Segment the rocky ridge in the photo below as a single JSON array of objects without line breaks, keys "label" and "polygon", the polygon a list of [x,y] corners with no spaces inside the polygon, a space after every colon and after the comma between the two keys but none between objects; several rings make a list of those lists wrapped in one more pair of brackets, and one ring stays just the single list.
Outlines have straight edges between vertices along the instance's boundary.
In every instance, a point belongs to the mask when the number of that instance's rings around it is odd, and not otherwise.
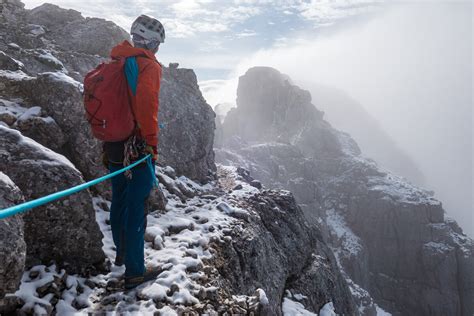
[{"label": "rocky ridge", "polygon": [[257,67],[249,70],[239,81],[237,107],[229,112],[222,126],[223,147],[216,150],[217,160],[222,163],[245,167],[256,178],[260,179],[264,185],[292,191],[310,223],[320,227],[324,234],[324,238],[331,246],[346,277],[362,314],[375,315],[376,309],[375,302],[393,315],[470,315],[473,311],[474,296],[472,267],[474,263],[474,242],[463,234],[455,222],[446,218],[441,203],[433,198],[430,193],[412,185],[406,180],[378,167],[374,161],[362,156],[359,147],[349,135],[333,128],[323,118],[323,113],[312,106],[310,93],[292,84],[288,77],[271,68]]}]

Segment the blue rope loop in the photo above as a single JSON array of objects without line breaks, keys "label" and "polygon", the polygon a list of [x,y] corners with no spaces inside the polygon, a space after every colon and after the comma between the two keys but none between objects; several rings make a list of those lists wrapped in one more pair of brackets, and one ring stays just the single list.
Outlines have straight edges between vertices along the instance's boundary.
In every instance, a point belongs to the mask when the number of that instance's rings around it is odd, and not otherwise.
[{"label": "blue rope loop", "polygon": [[147,160],[147,164],[149,168],[153,175],[153,181],[155,188],[157,185],[157,181],[155,171],[152,165],[152,159],[151,155],[147,155],[128,166],[107,175],[73,187],[30,201],[17,205],[1,210],[0,211],[0,219],[2,219],[21,213],[25,212],[31,209],[57,200],[68,196],[88,188],[99,183],[109,179],[122,173],[133,168],[139,164]]},{"label": "blue rope loop", "polygon": [[154,188],[158,187],[158,181],[156,176],[154,163],[153,163],[151,155],[150,154],[147,160],[147,165],[152,175],[152,184]]}]

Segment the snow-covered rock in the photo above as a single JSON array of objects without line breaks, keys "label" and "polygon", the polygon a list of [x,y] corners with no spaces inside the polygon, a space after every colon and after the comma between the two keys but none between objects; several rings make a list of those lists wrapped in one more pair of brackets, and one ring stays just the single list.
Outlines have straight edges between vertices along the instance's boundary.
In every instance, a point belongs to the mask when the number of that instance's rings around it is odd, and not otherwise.
[{"label": "snow-covered rock", "polygon": [[[95,220],[89,191],[83,191],[70,197],[37,208],[23,216],[25,223],[25,239],[27,246],[27,266],[43,262],[47,263],[51,260],[67,263],[69,271],[81,271],[94,264],[99,265],[103,262],[104,258],[100,243],[101,234]],[[19,132],[0,125],[0,170],[8,176],[21,190],[27,200],[31,200],[83,183],[83,180],[80,173],[69,160],[24,136]]]},{"label": "snow-covered rock", "polygon": [[[0,220],[0,309],[0,313],[6,312],[9,302],[4,299],[5,294],[16,290],[18,286],[25,266],[26,246],[24,239],[24,225],[22,217],[19,215]],[[24,197],[19,189],[6,174],[0,171],[0,210],[22,202]]]},{"label": "snow-covered rock", "polygon": [[49,116],[42,116],[42,108],[35,106],[30,108],[26,108],[22,106],[19,100],[13,101],[2,99],[0,99],[0,121],[5,123],[11,127],[22,132],[22,134],[33,139],[39,143],[57,152],[61,152],[63,146],[66,142],[65,135],[54,119]]},{"label": "snow-covered rock", "polygon": [[[227,313],[233,315],[282,315],[281,302],[285,291],[290,285],[295,297],[308,310],[319,312],[328,308],[326,304],[334,299],[347,314],[353,313],[350,295],[337,292],[333,283],[337,282],[344,287],[344,281],[339,280],[334,257],[315,257],[304,252],[309,243],[318,243],[320,248],[328,250],[316,235],[307,235],[303,217],[289,192],[269,191],[260,191],[244,181],[239,180],[239,175],[234,168],[221,168],[219,181],[201,185],[185,177],[167,178],[168,183],[160,188],[169,201],[165,212],[155,211],[148,213],[145,248],[145,263],[162,271],[156,280],[145,283],[130,291],[123,291],[123,267],[112,267],[110,272],[86,277],[69,273],[57,265],[38,265],[24,272],[19,290],[7,296],[19,298],[23,302],[18,307],[18,312],[51,314],[92,313],[137,313],[142,314],[165,313],[169,315],[196,314],[218,315]],[[111,203],[100,197],[93,198],[97,221],[103,233],[103,250],[107,256],[107,261],[114,261],[115,252],[112,240],[108,209]],[[249,219],[236,218],[218,208],[222,203],[249,213]],[[195,195],[183,204],[179,195],[167,189],[184,185]],[[170,168],[156,168],[160,178],[164,178],[164,173],[172,174]],[[307,279],[301,286],[290,280],[294,277]],[[315,268],[313,272],[300,274],[307,264]],[[271,219],[274,212],[279,214],[275,222]],[[319,295],[307,296],[313,290]],[[228,191],[237,185],[239,189]],[[285,238],[288,233],[292,238]]]},{"label": "snow-covered rock", "polygon": [[[240,180],[235,168],[221,168],[219,176],[219,180],[227,191],[240,183],[242,189],[232,191],[229,195],[235,199],[230,207],[245,210],[249,215],[225,234],[230,238],[224,243],[216,245],[218,252],[217,268],[225,277],[224,283],[236,292],[251,293],[258,287],[264,289],[270,303],[266,312],[270,315],[278,315],[282,313],[280,304],[287,289],[307,296],[305,303],[307,309],[316,312],[328,301],[335,301],[339,314],[354,314],[354,304],[348,288],[338,269],[336,261],[331,251],[324,242],[318,228],[308,224],[302,211],[297,205],[291,193],[286,191],[259,190]],[[228,180],[234,178],[234,183]]]}]

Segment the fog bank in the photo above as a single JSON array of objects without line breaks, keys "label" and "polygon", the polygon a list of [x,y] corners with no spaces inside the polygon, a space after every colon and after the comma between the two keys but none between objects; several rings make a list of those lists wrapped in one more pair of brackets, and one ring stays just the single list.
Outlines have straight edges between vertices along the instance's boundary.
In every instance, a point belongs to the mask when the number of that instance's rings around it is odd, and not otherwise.
[{"label": "fog bank", "polygon": [[[474,237],[473,209],[472,126],[472,6],[471,2],[439,3],[427,3],[390,5],[373,17],[360,21],[349,22],[337,29],[296,35],[297,40],[286,42],[286,46],[257,52],[239,64],[235,70],[235,76],[227,82],[211,82],[206,85],[205,96],[213,103],[235,101],[235,96],[236,78],[252,66],[271,66],[290,76],[296,84],[312,92],[314,100],[318,99],[312,87],[321,84],[343,90],[365,108],[394,141],[417,165],[425,177],[425,187],[436,191],[436,197],[442,201],[449,216],[454,217],[466,232]],[[344,129],[348,125],[360,127],[362,136],[365,126],[354,124],[350,111],[333,111],[327,104],[314,104],[326,112],[329,121],[337,122],[336,128]],[[367,149],[372,152],[379,147]],[[401,174],[409,178],[410,174]]]}]

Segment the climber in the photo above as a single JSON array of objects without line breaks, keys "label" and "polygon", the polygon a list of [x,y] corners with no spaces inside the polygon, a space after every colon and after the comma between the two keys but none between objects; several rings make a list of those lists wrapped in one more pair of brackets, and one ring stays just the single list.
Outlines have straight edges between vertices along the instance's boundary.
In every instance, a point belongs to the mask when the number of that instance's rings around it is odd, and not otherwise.
[{"label": "climber", "polygon": [[[165,32],[161,23],[156,19],[142,14],[133,23],[131,31],[133,47],[128,41],[124,41],[113,48],[111,52],[111,58],[126,57],[124,69],[128,84],[131,107],[135,122],[135,131],[126,141],[112,142],[103,142],[103,159],[110,172],[122,169],[124,165],[150,154],[154,164],[157,159],[158,131],[158,114],[160,82],[162,70],[160,65],[155,56],[160,44],[164,42]],[[112,179],[112,201],[110,213],[110,220],[114,242],[116,247],[116,257],[115,264],[120,266],[125,264],[125,289],[131,289],[142,283],[156,278],[159,272],[144,266],[144,236],[146,225],[145,203],[150,193],[155,177],[145,163],[132,169],[131,174],[120,174]]]}]

